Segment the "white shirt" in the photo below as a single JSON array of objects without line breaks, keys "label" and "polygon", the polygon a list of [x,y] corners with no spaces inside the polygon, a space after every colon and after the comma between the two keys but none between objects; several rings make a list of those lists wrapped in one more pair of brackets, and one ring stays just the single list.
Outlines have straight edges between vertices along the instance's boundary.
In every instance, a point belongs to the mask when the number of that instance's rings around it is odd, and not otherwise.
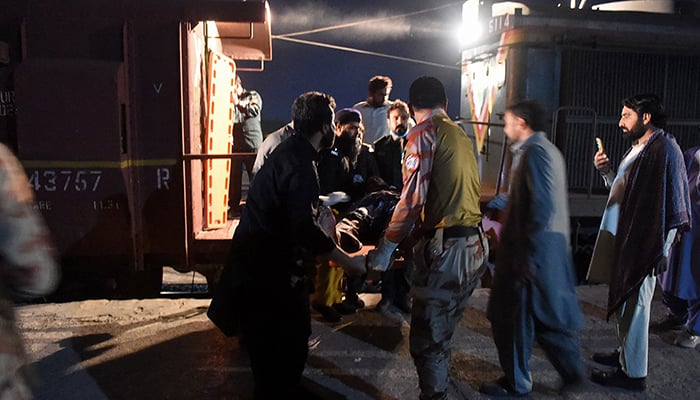
[{"label": "white shirt", "polygon": [[371,106],[367,101],[363,101],[354,105],[353,108],[360,112],[362,116],[362,123],[365,129],[363,137],[363,142],[372,146],[375,141],[384,136],[390,134],[387,112],[389,107],[392,103],[391,101],[385,101],[383,105],[376,107]]}]

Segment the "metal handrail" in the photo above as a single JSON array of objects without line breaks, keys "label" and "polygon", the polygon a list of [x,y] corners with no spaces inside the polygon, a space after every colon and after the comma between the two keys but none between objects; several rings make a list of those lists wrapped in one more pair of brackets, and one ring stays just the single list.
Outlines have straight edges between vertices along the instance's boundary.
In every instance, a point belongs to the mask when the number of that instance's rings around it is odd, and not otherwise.
[{"label": "metal handrail", "polygon": [[196,160],[219,159],[230,159],[238,157],[256,155],[256,152],[234,152],[236,153],[222,154],[195,154],[191,153],[182,155],[183,160]]},{"label": "metal handrail", "polygon": [[[561,111],[577,111],[591,113],[593,117],[592,129],[590,132],[589,142],[594,144],[594,140],[598,126],[597,118],[598,120],[597,112],[592,108],[588,107],[566,106],[558,107],[553,113],[552,122],[552,142],[556,144],[558,121],[558,116]],[[592,194],[592,190],[594,175],[590,169],[586,169],[588,180],[587,197],[590,198]]]},{"label": "metal handrail", "polygon": [[[499,172],[495,188],[495,192],[497,195],[500,191],[502,183],[502,173],[505,162],[505,158],[507,150],[507,146],[505,145],[507,142],[507,137],[504,139],[506,140],[502,149],[501,154],[499,168]],[[506,125],[503,123],[486,122],[475,120],[470,120],[460,117],[456,117],[462,123],[467,123],[475,125],[487,125],[489,128],[493,126],[502,128]],[[490,129],[488,133],[486,138],[485,145],[485,154],[487,155],[486,159],[488,162],[488,157],[490,146]]]}]

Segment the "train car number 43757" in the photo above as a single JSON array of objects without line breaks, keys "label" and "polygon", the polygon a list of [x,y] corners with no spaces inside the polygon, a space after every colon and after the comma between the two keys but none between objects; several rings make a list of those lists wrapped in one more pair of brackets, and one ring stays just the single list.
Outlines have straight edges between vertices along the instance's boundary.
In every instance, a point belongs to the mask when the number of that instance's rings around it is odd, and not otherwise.
[{"label": "train car number 43757", "polygon": [[85,191],[94,192],[98,190],[102,176],[102,170],[71,170],[65,169],[59,170],[45,169],[41,170],[28,171],[29,175],[29,180],[35,192],[43,191],[48,192],[62,191],[66,192],[70,191],[81,192]]}]

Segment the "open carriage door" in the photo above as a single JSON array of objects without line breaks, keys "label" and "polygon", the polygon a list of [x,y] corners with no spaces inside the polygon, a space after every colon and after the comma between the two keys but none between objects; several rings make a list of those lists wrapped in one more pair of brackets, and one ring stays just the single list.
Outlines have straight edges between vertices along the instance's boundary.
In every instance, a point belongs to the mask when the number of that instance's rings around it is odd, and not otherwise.
[{"label": "open carriage door", "polygon": [[[212,50],[209,54],[208,83],[207,122],[205,130],[205,148],[207,154],[230,154],[232,146],[233,119],[234,107],[233,99],[235,95],[235,76],[236,68],[234,60],[220,53]],[[231,159],[209,159],[205,160],[204,177],[205,212],[204,229],[217,229],[225,227],[227,219]]]},{"label": "open carriage door", "polygon": [[221,265],[230,254],[230,241],[239,221],[238,215],[232,215],[228,218],[229,187],[231,159],[231,141],[233,106],[231,102],[236,78],[241,70],[241,62],[268,61],[271,56],[271,38],[269,6],[266,1],[225,2],[213,0],[186,0],[188,19],[181,23],[182,54],[183,110],[183,166],[186,186],[185,201],[185,220],[187,225],[186,262],[189,267],[196,266],[198,271],[207,266]]}]

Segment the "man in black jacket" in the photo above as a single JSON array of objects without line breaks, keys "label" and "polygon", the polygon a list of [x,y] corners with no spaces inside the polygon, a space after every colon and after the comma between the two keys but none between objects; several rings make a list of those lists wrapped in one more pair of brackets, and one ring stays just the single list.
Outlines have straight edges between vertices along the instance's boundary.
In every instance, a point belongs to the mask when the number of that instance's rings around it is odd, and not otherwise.
[{"label": "man in black jacket", "polygon": [[239,316],[240,333],[248,348],[255,385],[255,399],[303,398],[299,384],[308,353],[308,338],[311,332],[309,302],[310,276],[315,268],[315,256],[323,256],[343,267],[349,275],[359,275],[365,272],[364,256],[353,258],[338,248],[316,223],[319,204],[319,189],[315,162],[319,150],[332,146],[335,135],[333,121],[334,100],[330,96],[317,92],[308,92],[295,99],[292,111],[296,133],[279,145],[262,167],[250,189],[247,202],[232,241],[231,256],[214,299],[213,304],[227,294],[234,296],[232,313]]}]

